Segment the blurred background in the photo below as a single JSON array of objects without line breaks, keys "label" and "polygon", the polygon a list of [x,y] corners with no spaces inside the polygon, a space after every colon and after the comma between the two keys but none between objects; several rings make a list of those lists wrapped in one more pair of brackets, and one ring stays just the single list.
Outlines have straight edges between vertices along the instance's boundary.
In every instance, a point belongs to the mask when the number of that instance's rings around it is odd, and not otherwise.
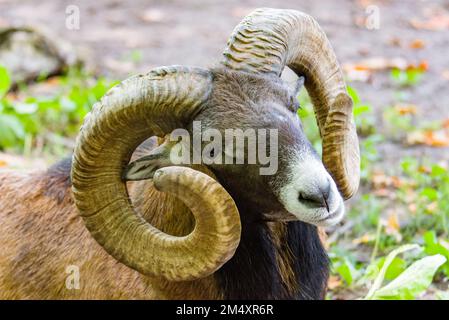
[{"label": "blurred background", "polygon": [[[112,86],[130,75],[148,71],[153,67],[176,64],[209,67],[218,62],[227,39],[236,24],[256,7],[290,8],[303,11],[315,17],[330,39],[347,79],[348,90],[355,103],[354,112],[361,140],[362,166],[362,184],[357,196],[348,203],[348,215],[341,224],[328,230],[328,246],[333,265],[328,294],[328,299],[448,299],[449,255],[449,57],[449,0],[339,0],[307,1],[303,0],[241,1],[174,0],[158,1],[77,0],[65,1],[0,0],[0,170],[17,169],[41,169],[69,153],[82,120],[93,104]],[[302,108],[299,112],[309,137],[319,152],[321,146],[313,112],[305,91],[299,97]]]}]

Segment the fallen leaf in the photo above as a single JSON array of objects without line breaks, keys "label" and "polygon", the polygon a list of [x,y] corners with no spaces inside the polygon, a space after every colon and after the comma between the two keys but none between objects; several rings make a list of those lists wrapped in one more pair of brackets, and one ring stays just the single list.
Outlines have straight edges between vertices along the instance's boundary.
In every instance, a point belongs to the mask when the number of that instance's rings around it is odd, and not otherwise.
[{"label": "fallen leaf", "polygon": [[348,81],[353,81],[368,82],[371,78],[372,72],[368,70],[360,70],[348,68],[345,71],[346,76],[348,79]]},{"label": "fallen leaf", "polygon": [[425,173],[430,174],[431,172],[431,168],[427,167],[429,166],[420,165],[418,168],[418,171],[421,173]]},{"label": "fallen leaf", "polygon": [[400,47],[402,47],[402,42],[400,38],[396,37],[392,37],[389,41],[389,44],[393,46]]},{"label": "fallen leaf", "polygon": [[449,129],[449,119],[447,119],[443,121],[442,126],[444,128]]},{"label": "fallen leaf", "polygon": [[61,81],[60,77],[56,76],[52,77],[51,77],[46,81],[46,85],[47,84],[51,86],[55,86],[59,85]]},{"label": "fallen leaf", "polygon": [[[417,68],[418,69],[420,69],[422,71],[427,71],[429,69],[429,65],[427,60],[421,60],[418,65]],[[410,68],[411,67],[407,68],[410,69]]]},{"label": "fallen leaf", "polygon": [[398,188],[402,187],[404,184],[403,180],[401,179],[397,176],[391,176],[391,180],[393,187]]},{"label": "fallen leaf", "polygon": [[412,132],[407,135],[407,144],[412,145],[421,144],[433,147],[449,147],[449,135],[448,130],[439,130],[435,131],[425,130],[423,131],[418,131]]},{"label": "fallen leaf", "polygon": [[445,13],[437,13],[425,20],[412,19],[410,22],[411,26],[417,29],[435,31],[440,31],[444,30],[449,29],[449,14]]},{"label": "fallen leaf", "polygon": [[357,238],[352,241],[352,243],[357,245],[358,244],[366,244],[374,240],[375,239],[375,235],[367,233],[361,237]]},{"label": "fallen leaf", "polygon": [[388,176],[384,173],[380,171],[375,171],[372,176],[371,180],[373,189],[380,189],[378,190],[390,188],[388,187],[398,188],[402,187],[405,183],[402,179],[397,176]]},{"label": "fallen leaf", "polygon": [[331,290],[335,289],[341,286],[342,285],[342,281],[341,281],[340,277],[332,275],[331,275],[328,280],[328,288]]},{"label": "fallen leaf", "polygon": [[429,67],[427,60],[415,61],[411,62],[399,57],[394,58],[374,57],[372,58],[366,59],[356,62],[350,62],[343,64],[343,69],[346,75],[350,80],[355,81],[360,81],[367,82],[371,78],[372,73],[394,69],[405,70],[414,70],[427,71]]},{"label": "fallen leaf", "polygon": [[373,192],[375,196],[382,197],[389,197],[391,196],[391,192],[390,190],[386,188],[381,188],[383,189],[374,190],[374,192]]},{"label": "fallen leaf", "polygon": [[417,113],[417,106],[412,104],[399,104],[394,107],[397,113],[401,115],[411,114],[414,115]]},{"label": "fallen leaf", "polygon": [[10,101],[15,101],[19,100],[19,97],[17,93],[13,92],[8,92],[6,95],[6,99]]},{"label": "fallen leaf", "polygon": [[358,70],[379,71],[388,69],[397,68],[402,70],[407,68],[409,65],[405,59],[401,58],[392,58],[376,57],[372,57],[374,58],[365,59],[356,63],[350,64],[352,63],[345,64],[342,69],[349,69],[347,68]]},{"label": "fallen leaf", "polygon": [[385,233],[392,236],[399,242],[402,240],[402,235],[400,232],[400,226],[398,216],[396,212],[395,211],[391,211],[388,215],[387,221],[385,223]]},{"label": "fallen leaf", "polygon": [[396,213],[394,212],[388,216],[387,223],[387,229],[398,232],[400,229],[400,227],[398,217]]},{"label": "fallen leaf", "polygon": [[409,45],[410,48],[415,49],[423,49],[425,47],[425,43],[424,40],[420,39],[416,39],[412,41],[411,41]]},{"label": "fallen leaf", "polygon": [[449,146],[449,137],[447,134],[447,132],[443,131],[439,130],[441,131],[428,131],[424,132],[425,138],[424,144],[435,147],[444,147]]},{"label": "fallen leaf", "polygon": [[375,189],[380,189],[389,186],[389,178],[382,172],[377,171],[373,173],[371,181],[372,181],[373,187]]}]

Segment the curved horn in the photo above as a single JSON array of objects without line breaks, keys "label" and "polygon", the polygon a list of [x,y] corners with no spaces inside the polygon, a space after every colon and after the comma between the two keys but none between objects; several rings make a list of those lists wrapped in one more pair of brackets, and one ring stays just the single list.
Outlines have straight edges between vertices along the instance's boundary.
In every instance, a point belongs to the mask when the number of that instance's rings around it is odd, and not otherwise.
[{"label": "curved horn", "polygon": [[313,104],[323,143],[323,162],[335,180],[341,192],[346,199],[351,197],[358,189],[360,174],[360,161],[358,139],[352,113],[352,100],[347,94],[345,82],[333,50],[325,34],[313,18],[301,12],[293,10],[271,9],[265,8],[256,10],[244,18],[234,30],[225,49],[223,64],[232,69],[280,76],[285,66],[289,67],[297,74],[305,77],[305,85]]},{"label": "curved horn", "polygon": [[119,261],[145,275],[161,276],[174,281],[191,280],[209,275],[223,265],[234,253],[239,242],[241,229],[239,215],[233,199],[218,182],[204,174],[189,168],[169,167],[158,170],[154,176],[154,184],[157,189],[174,194],[190,208],[197,223],[192,233],[184,237],[176,237],[164,233],[149,224],[140,216],[136,214],[129,199],[126,185],[121,178],[122,172],[128,163],[133,150],[149,136],[161,136],[190,122],[201,109],[208,98],[211,88],[211,74],[206,70],[180,67],[165,67],[126,80],[109,91],[93,109],[87,117],[76,142],[71,175],[75,202],[91,234],[104,249]]}]

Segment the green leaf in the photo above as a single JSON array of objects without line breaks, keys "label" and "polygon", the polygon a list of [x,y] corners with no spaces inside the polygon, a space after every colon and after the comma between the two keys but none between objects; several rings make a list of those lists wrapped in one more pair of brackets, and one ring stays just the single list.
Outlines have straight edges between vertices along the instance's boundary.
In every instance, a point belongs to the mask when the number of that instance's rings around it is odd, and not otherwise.
[{"label": "green leaf", "polygon": [[336,270],[339,274],[344,280],[347,284],[349,286],[352,284],[356,276],[357,271],[352,264],[347,258],[345,258],[343,263],[337,267],[336,266]]},{"label": "green leaf", "polygon": [[425,197],[429,199],[430,201],[434,201],[437,200],[438,196],[438,191],[435,189],[429,187],[425,187],[421,192],[420,195]]},{"label": "green leaf", "polygon": [[376,292],[381,286],[385,277],[386,272],[390,265],[396,257],[398,255],[407,251],[416,250],[416,249],[420,249],[420,246],[415,244],[409,244],[407,245],[403,245],[389,253],[377,277],[374,281],[372,286],[365,298],[366,299],[373,299],[374,296]]},{"label": "green leaf", "polygon": [[6,68],[0,65],[0,99],[7,93],[10,88],[11,82],[11,80],[8,72]]},{"label": "green leaf", "polygon": [[415,262],[395,279],[383,287],[377,290],[373,295],[373,299],[405,299],[409,300],[417,297],[421,293],[427,289],[431,283],[434,275],[440,266],[446,262],[446,258],[444,256],[437,254],[438,255],[428,256],[423,258]]},{"label": "green leaf", "polygon": [[356,90],[350,86],[347,86],[347,91],[350,97],[352,98],[354,105],[356,105],[360,103],[360,99]]},{"label": "green leaf", "polygon": [[406,269],[406,261],[398,257],[396,257],[391,263],[386,272],[385,277],[386,280],[391,280],[395,278],[400,274]]},{"label": "green leaf", "polygon": [[361,114],[366,113],[371,111],[371,107],[368,105],[358,105],[353,108],[353,113],[355,117],[356,117]]},{"label": "green leaf", "polygon": [[444,168],[436,164],[433,164],[431,168],[431,177],[439,177],[444,175],[447,174],[447,170]]},{"label": "green leaf", "polygon": [[25,132],[22,123],[15,116],[11,115],[4,114],[0,114],[0,147],[11,147],[15,145],[16,141],[24,138]]},{"label": "green leaf", "polygon": [[[424,249],[426,254],[433,255],[438,254],[442,255],[447,259],[449,260],[449,248],[448,248],[441,244],[437,237],[435,232],[433,231],[428,231],[423,235],[424,245],[425,243]],[[448,277],[449,275],[449,263],[445,263],[443,267],[442,266],[442,270]]]}]

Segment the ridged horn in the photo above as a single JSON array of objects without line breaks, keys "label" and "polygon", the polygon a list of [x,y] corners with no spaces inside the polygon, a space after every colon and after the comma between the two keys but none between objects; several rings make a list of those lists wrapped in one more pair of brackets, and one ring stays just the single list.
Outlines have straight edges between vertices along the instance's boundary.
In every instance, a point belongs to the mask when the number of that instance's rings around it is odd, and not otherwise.
[{"label": "ridged horn", "polygon": [[305,77],[305,85],[313,104],[322,139],[323,149],[323,162],[335,180],[343,196],[347,199],[354,195],[358,188],[360,176],[360,160],[358,140],[352,112],[352,99],[348,96],[342,72],[332,48],[325,34],[317,23],[311,16],[295,10],[289,10],[264,8],[256,10],[244,18],[234,30],[225,49],[222,64],[231,69],[280,76],[285,66],[289,67],[298,75]]},{"label": "ridged horn", "polygon": [[183,237],[177,237],[166,234],[151,225],[135,212],[129,198],[125,182],[121,180],[122,173],[136,147],[149,136],[163,136],[176,128],[184,127],[200,112],[210,93],[212,80],[209,71],[196,68],[187,68],[174,66],[156,69],[145,75],[133,77],[112,88],[94,107],[84,123],[76,142],[71,175],[75,202],[88,229],[97,242],[111,255],[119,261],[145,275],[160,276],[172,281],[192,280],[212,274],[233,256],[240,239],[241,228],[239,214],[233,199],[219,183],[207,175],[189,168],[167,167],[156,171],[153,180],[155,186],[158,190],[174,194],[190,208],[197,224],[191,234]]}]

